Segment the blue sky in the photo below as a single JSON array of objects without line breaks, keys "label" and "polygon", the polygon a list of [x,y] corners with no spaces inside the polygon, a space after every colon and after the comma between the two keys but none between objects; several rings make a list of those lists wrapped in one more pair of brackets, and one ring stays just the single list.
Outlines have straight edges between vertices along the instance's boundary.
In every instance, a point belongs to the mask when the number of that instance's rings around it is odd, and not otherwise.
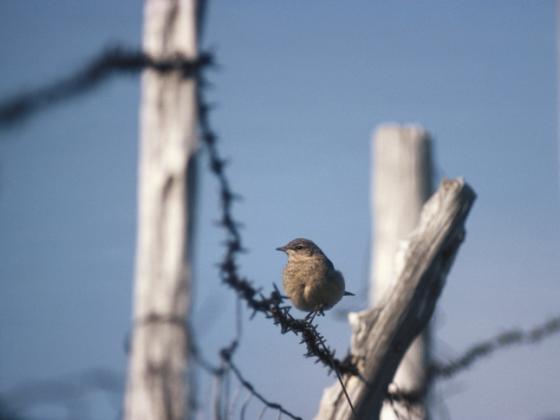
[{"label": "blue sky", "polygon": [[[438,177],[464,176],[479,195],[467,224],[467,239],[452,270],[436,313],[436,357],[454,357],[473,343],[515,326],[528,327],[558,314],[560,249],[555,37],[555,6],[553,2],[499,1],[393,1],[233,2],[211,1],[203,44],[214,48],[221,68],[211,74],[211,99],[218,105],[212,116],[234,190],[245,198],[235,208],[249,252],[240,261],[243,272],[265,289],[279,281],[284,258],[273,249],[298,235],[314,239],[345,274],[349,289],[362,294],[341,304],[341,310],[365,307],[370,225],[369,192],[370,136],[376,126],[385,122],[420,123],[434,135]],[[0,393],[27,381],[61,377],[101,365],[123,374],[127,363],[123,344],[129,327],[136,216],[136,186],[139,90],[137,77],[117,77],[92,94],[45,112],[21,127],[0,133],[0,342]],[[143,2],[7,0],[0,4],[1,97],[52,80],[114,42],[139,46]],[[490,357],[454,379],[438,385],[438,395],[454,419],[490,418],[535,419],[560,412],[558,405],[560,337],[553,337],[540,345],[507,350]],[[303,349],[295,337],[283,336],[265,319],[246,320],[238,361],[246,376],[266,395],[307,419],[314,414],[323,388],[335,379],[302,357]],[[212,222],[218,218],[217,185],[202,164],[196,245],[196,288],[194,317],[200,343],[210,358],[233,336],[234,299],[232,293],[220,285],[214,264],[220,257],[221,233]],[[321,329],[341,355],[347,350],[349,333],[345,322],[332,314],[321,320]],[[91,419],[103,419],[114,410],[100,395],[91,397]],[[61,408],[40,406],[27,414],[62,418]],[[254,401],[250,407],[258,413],[261,407]],[[203,382],[202,394],[210,388]]]}]

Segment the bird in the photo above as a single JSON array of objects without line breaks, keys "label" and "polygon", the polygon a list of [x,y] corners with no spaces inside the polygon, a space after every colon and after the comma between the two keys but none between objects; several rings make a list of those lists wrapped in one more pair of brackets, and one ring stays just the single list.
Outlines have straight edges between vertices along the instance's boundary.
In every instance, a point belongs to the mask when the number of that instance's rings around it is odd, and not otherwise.
[{"label": "bird", "polygon": [[331,308],[340,301],[343,296],[354,296],[352,292],[345,291],[345,280],[340,271],[336,270],[333,264],[323,252],[313,241],[303,238],[296,238],[286,244],[275,249],[287,253],[288,261],[283,271],[283,288],[288,297],[297,309],[308,312],[307,318],[313,319],[316,314],[323,314],[323,311]]}]

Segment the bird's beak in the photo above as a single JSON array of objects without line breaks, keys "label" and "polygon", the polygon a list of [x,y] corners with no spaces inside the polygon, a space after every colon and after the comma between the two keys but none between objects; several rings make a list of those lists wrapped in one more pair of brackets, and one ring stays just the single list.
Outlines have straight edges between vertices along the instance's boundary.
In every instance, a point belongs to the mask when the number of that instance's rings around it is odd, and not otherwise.
[{"label": "bird's beak", "polygon": [[280,246],[282,247],[277,247],[276,250],[284,252],[287,252],[287,250],[286,246]]}]

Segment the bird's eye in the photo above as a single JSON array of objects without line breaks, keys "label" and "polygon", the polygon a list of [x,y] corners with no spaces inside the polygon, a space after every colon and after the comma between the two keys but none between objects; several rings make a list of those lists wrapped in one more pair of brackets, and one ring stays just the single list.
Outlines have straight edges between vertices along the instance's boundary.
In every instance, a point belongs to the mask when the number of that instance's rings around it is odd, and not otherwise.
[{"label": "bird's eye", "polygon": [[296,245],[295,248],[296,250],[300,250],[304,249],[304,246],[302,245]]}]

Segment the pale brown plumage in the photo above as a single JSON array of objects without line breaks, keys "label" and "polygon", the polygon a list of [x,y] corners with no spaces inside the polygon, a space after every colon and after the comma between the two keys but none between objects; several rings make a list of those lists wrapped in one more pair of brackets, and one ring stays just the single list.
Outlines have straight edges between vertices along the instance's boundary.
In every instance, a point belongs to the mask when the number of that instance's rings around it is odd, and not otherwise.
[{"label": "pale brown plumage", "polygon": [[288,262],[283,271],[283,285],[285,292],[295,307],[303,311],[316,312],[332,308],[345,295],[353,295],[345,290],[345,282],[341,273],[335,269],[332,263],[315,243],[307,239],[298,238],[276,249],[285,252],[288,256]]}]

